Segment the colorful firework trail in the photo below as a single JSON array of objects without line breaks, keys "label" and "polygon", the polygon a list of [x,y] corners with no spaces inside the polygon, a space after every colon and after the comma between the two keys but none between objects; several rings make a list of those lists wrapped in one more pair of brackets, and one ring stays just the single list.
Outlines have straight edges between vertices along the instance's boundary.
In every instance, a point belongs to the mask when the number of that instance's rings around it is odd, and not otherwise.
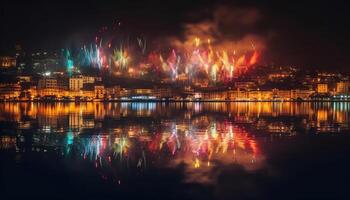
[{"label": "colorful firework trail", "polygon": [[[213,43],[218,41],[211,38],[206,39],[194,36],[184,42],[185,45],[180,47],[170,44],[161,46],[168,46],[171,48],[157,49],[151,49],[145,38],[137,37],[133,40],[124,41],[120,39],[113,39],[102,41],[103,36],[96,36],[94,44],[86,45],[82,46],[74,55],[68,49],[65,55],[67,71],[71,73],[73,66],[77,68],[87,67],[91,67],[107,71],[117,76],[121,76],[137,78],[145,78],[155,72],[161,77],[173,82],[178,81],[191,80],[197,78],[207,79],[211,83],[216,83],[218,82],[225,83],[229,82],[243,74],[252,66],[258,62],[260,55],[259,50],[256,49],[252,41],[250,41],[251,49],[240,49],[238,45],[237,50],[231,41],[227,41],[228,45],[215,45]],[[220,44],[225,44],[226,41],[220,41]]]},{"label": "colorful firework trail", "polygon": [[70,75],[72,75],[73,70],[74,66],[73,57],[72,59],[71,52],[69,50],[65,50],[63,53],[64,60],[64,64],[66,67],[67,73]]},{"label": "colorful firework trail", "polygon": [[113,59],[115,67],[116,67],[120,70],[124,70],[127,69],[129,62],[130,59],[126,50],[121,47],[122,48],[117,49],[117,48],[113,50]]}]

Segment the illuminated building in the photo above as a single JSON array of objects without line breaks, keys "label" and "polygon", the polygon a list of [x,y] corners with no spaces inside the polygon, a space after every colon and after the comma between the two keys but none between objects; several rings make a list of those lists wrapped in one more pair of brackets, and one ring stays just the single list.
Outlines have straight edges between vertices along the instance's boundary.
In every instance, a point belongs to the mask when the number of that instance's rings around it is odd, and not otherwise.
[{"label": "illuminated building", "polygon": [[238,89],[236,90],[229,90],[228,93],[228,97],[230,100],[237,101],[245,101],[249,100],[249,96],[248,91]]},{"label": "illuminated building", "polygon": [[83,84],[92,83],[96,82],[95,81],[95,78],[90,76],[83,76]]},{"label": "illuminated building", "polygon": [[328,84],[324,83],[321,83],[317,84],[317,93],[328,93]]},{"label": "illuminated building", "polygon": [[64,95],[64,91],[67,89],[66,84],[66,80],[62,78],[46,77],[44,77],[38,81],[37,94],[40,96],[54,96],[59,97]]},{"label": "illuminated building", "polygon": [[82,76],[83,80],[83,84],[86,84],[91,83],[92,84],[96,82],[94,81],[102,81],[101,77],[86,76]]},{"label": "illuminated building", "polygon": [[236,89],[238,90],[232,90],[228,91],[228,98],[229,100],[238,101],[268,101],[273,100],[273,93],[272,91],[264,90],[256,90],[248,91],[242,90]]},{"label": "illuminated building", "polygon": [[83,77],[81,76],[77,76],[79,77],[73,77],[69,79],[69,89],[72,91],[80,91],[83,87]]},{"label": "illuminated building", "polygon": [[119,98],[121,95],[121,90],[120,86],[115,86],[113,87],[105,88],[106,97],[109,99],[114,100],[112,99]]},{"label": "illuminated building", "polygon": [[130,90],[126,89],[127,88],[122,88],[120,92],[120,96],[122,97],[126,97],[130,96]]},{"label": "illuminated building", "polygon": [[291,91],[289,90],[283,90],[273,89],[273,94],[275,99],[284,100],[291,100]]},{"label": "illuminated building", "polygon": [[43,96],[52,95],[56,95],[60,92],[58,90],[58,86],[57,79],[53,78],[42,78],[44,79],[40,79],[38,83],[38,95]]},{"label": "illuminated building", "polygon": [[336,94],[348,94],[349,92],[350,87],[350,83],[349,82],[345,82],[341,81],[342,82],[337,82],[336,85]]},{"label": "illuminated building", "polygon": [[8,100],[18,98],[21,92],[21,88],[19,84],[17,83],[9,83],[5,84],[0,84],[0,99],[3,100]]},{"label": "illuminated building", "polygon": [[159,99],[168,98],[172,98],[173,96],[172,90],[169,88],[155,88],[154,91],[154,95]]},{"label": "illuminated building", "polygon": [[16,143],[17,141],[16,136],[0,136],[0,150],[9,149],[10,149],[14,147],[16,147]]},{"label": "illuminated building", "polygon": [[207,92],[203,92],[202,95],[203,100],[207,100],[211,101],[214,100],[219,101],[223,101],[228,99],[228,95],[227,91],[205,91]]},{"label": "illuminated building", "polygon": [[261,95],[260,91],[256,90],[258,91],[253,90],[255,91],[250,91],[248,92],[248,96],[249,100],[261,100]]},{"label": "illuminated building", "polygon": [[16,59],[14,57],[6,56],[1,56],[0,59],[0,68],[6,68],[4,69],[14,67],[16,66]]},{"label": "illuminated building", "polygon": [[234,84],[235,88],[240,89],[244,89],[246,90],[251,89],[256,87],[256,84],[253,82],[235,82]]},{"label": "illuminated building", "polygon": [[96,85],[94,86],[95,98],[98,99],[102,99],[104,98],[105,90],[103,85]]},{"label": "illuminated building", "polygon": [[302,100],[310,100],[311,96],[314,92],[313,90],[302,90],[296,89],[298,90],[291,90],[291,98],[295,100],[301,99]]},{"label": "illuminated building", "polygon": [[40,89],[45,88],[49,88],[54,89],[58,87],[57,80],[58,79],[52,78],[42,78],[44,79],[40,79],[38,83],[38,88]]},{"label": "illuminated building", "polygon": [[20,75],[22,76],[17,76],[17,79],[21,82],[31,82],[31,76]]},{"label": "illuminated building", "polygon": [[138,88],[140,89],[134,89],[131,91],[131,95],[150,95],[154,92],[153,91],[152,89],[144,89]]},{"label": "illuminated building", "polygon": [[273,99],[273,92],[271,91],[263,91],[258,90],[254,91],[250,91],[248,92],[248,96],[249,100],[257,100],[262,101],[260,100],[264,101],[271,100]]},{"label": "illuminated building", "polygon": [[273,92],[272,91],[262,90],[264,91],[260,91],[261,100],[272,100],[273,98]]},{"label": "illuminated building", "polygon": [[131,89],[128,96],[126,96],[132,98],[130,99],[139,100],[152,100],[156,99],[155,93],[153,89],[143,88],[138,88],[134,89]]}]

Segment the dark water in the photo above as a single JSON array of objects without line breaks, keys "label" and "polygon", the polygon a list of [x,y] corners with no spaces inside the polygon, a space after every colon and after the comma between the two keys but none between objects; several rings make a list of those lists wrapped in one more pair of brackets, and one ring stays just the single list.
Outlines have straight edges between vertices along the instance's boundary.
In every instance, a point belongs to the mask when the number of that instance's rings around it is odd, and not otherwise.
[{"label": "dark water", "polygon": [[57,103],[53,104],[37,103],[1,103],[0,108],[0,164],[1,174],[0,185],[0,199],[12,199],[26,197],[70,199],[74,198],[103,199],[237,199],[254,198],[277,199],[316,198],[349,199],[350,155],[350,103],[162,103]]}]

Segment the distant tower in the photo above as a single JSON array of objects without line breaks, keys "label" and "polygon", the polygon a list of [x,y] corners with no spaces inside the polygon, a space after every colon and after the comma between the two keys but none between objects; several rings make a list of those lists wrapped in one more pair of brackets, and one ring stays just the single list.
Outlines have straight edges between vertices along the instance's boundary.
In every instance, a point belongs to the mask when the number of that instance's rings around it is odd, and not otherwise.
[{"label": "distant tower", "polygon": [[22,46],[20,44],[16,44],[15,47],[16,54],[16,58],[18,58],[22,53]]},{"label": "distant tower", "polygon": [[16,44],[15,47],[15,51],[16,65],[17,69],[19,72],[23,72],[26,66],[27,66],[27,62],[28,62],[26,58],[25,52],[23,50],[21,45],[20,44]]}]

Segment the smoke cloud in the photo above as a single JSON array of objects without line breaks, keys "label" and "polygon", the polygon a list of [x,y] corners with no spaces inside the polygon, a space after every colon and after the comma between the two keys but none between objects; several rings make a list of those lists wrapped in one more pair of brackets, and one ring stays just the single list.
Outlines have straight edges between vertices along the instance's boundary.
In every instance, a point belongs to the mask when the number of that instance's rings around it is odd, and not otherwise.
[{"label": "smoke cloud", "polygon": [[256,28],[259,24],[259,22],[263,17],[257,9],[250,8],[241,9],[243,8],[238,8],[219,6],[210,13],[208,18],[195,22],[182,24],[183,29],[181,37],[169,37],[167,39],[170,44],[178,49],[187,49],[191,47],[197,38],[201,40],[196,42],[209,42],[216,49],[224,49],[230,51],[235,51],[238,53],[243,53],[254,50],[261,51],[265,49],[265,41],[263,37],[257,33]]}]

